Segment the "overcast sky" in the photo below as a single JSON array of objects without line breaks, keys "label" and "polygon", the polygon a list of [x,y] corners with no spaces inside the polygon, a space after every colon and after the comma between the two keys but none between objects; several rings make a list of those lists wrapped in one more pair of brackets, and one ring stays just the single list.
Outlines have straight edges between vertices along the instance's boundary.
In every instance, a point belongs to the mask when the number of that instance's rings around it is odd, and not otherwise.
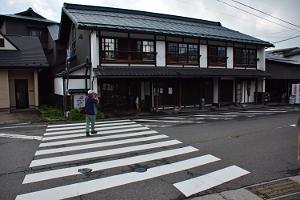
[{"label": "overcast sky", "polygon": [[[0,0],[1,4],[0,11],[1,14],[10,14],[20,12],[25,10],[30,6],[38,13],[49,19],[59,22],[62,8],[64,2],[82,4],[104,6],[140,10],[161,13],[177,15],[203,19],[213,21],[219,21],[224,26],[241,32],[270,42],[274,42],[286,39],[295,36],[300,35],[300,0],[238,0],[238,1],[251,6],[294,24],[299,26],[293,26],[245,7],[230,0],[144,0],[72,0]],[[300,46],[300,37],[281,43],[275,43],[276,49]],[[227,5],[219,1],[222,1],[267,19],[265,20],[254,16]],[[276,23],[272,23],[266,20],[270,20]]]}]

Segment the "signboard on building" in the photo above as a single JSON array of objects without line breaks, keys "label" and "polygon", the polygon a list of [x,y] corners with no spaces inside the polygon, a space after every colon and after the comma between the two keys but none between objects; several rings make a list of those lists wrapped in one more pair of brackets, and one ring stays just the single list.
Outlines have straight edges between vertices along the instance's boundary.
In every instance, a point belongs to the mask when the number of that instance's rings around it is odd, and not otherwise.
[{"label": "signboard on building", "polygon": [[86,95],[84,94],[74,94],[73,98],[74,108],[81,108],[85,106],[85,99]]}]

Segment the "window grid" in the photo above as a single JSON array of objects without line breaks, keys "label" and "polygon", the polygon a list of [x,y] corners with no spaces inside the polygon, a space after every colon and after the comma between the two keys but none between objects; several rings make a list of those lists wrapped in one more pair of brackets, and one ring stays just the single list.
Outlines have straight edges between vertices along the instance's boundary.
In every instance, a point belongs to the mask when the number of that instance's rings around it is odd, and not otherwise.
[{"label": "window grid", "polygon": [[199,48],[197,44],[178,43],[170,42],[171,43],[167,43],[167,63],[170,64],[193,64],[198,65],[199,63],[199,54],[198,56]]},{"label": "window grid", "polygon": [[220,46],[208,46],[208,65],[211,66],[218,66],[225,67],[226,65],[227,60],[226,53],[226,47]]},{"label": "window grid", "polygon": [[257,66],[257,50],[253,49],[249,49],[235,48],[234,52],[235,59],[234,57],[235,63],[235,67],[243,67],[256,68]]}]

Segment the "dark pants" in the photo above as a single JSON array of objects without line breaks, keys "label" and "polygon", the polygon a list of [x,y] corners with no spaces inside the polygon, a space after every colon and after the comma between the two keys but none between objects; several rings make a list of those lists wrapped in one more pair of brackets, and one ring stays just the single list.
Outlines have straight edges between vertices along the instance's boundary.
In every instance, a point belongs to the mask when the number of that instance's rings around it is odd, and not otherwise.
[{"label": "dark pants", "polygon": [[89,128],[91,125],[91,132],[94,132],[95,131],[95,127],[94,129],[96,119],[96,115],[86,115],[86,132],[89,132]]}]

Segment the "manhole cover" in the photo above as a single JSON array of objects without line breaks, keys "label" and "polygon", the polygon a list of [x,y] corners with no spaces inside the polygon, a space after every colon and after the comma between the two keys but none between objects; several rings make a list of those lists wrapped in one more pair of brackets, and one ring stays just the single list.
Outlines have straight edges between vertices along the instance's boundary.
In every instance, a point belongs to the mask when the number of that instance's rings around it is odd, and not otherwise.
[{"label": "manhole cover", "polygon": [[250,187],[246,188],[251,192],[255,194],[264,199],[270,199],[283,196],[300,192],[300,184],[297,182],[290,179],[283,179],[285,180],[281,180],[263,184],[255,186]]},{"label": "manhole cover", "polygon": [[88,168],[81,168],[83,169],[78,169],[78,172],[84,175],[88,175],[91,171],[92,173],[92,169]]},{"label": "manhole cover", "polygon": [[146,168],[140,167],[133,170],[136,172],[140,172],[138,173],[146,172],[148,170]]}]

